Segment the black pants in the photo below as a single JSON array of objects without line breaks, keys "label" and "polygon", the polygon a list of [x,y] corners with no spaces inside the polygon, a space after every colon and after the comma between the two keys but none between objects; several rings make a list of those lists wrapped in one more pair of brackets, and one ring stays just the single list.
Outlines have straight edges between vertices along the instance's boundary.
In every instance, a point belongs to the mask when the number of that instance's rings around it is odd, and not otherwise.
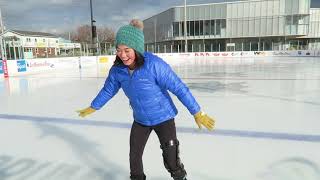
[{"label": "black pants", "polygon": [[[131,176],[140,176],[144,175],[142,157],[145,146],[150,134],[154,129],[162,146],[172,140],[177,140],[176,133],[176,129],[174,119],[172,119],[155,126],[145,126],[138,123],[134,122],[131,129],[130,140],[130,171]],[[172,151],[167,152],[163,155],[166,160],[167,165],[170,169],[175,170],[181,169],[177,163],[180,160],[177,153],[177,149],[172,149]],[[184,169],[183,170],[185,173]]]}]

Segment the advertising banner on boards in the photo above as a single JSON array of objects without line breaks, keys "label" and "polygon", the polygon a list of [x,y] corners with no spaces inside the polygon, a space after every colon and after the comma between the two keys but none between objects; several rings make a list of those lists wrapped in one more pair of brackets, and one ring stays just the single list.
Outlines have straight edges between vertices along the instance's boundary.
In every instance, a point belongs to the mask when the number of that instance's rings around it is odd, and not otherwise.
[{"label": "advertising banner on boards", "polygon": [[3,74],[3,65],[1,57],[0,60],[0,74]]},{"label": "advertising banner on boards", "polygon": [[25,67],[27,67],[26,62],[23,58],[22,60],[18,60],[17,63],[17,68],[18,72],[26,72],[27,68]]},{"label": "advertising banner on boards", "polygon": [[9,77],[8,70],[7,61],[8,60],[4,59],[2,61],[3,66],[2,64],[3,69],[3,73],[5,78]]}]

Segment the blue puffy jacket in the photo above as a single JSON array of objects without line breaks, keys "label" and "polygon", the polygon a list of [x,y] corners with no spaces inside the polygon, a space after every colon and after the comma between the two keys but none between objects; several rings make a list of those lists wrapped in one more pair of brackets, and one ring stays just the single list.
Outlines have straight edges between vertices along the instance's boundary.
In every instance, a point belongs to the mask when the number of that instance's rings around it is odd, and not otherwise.
[{"label": "blue puffy jacket", "polygon": [[129,98],[130,104],[133,110],[133,116],[135,121],[144,125],[149,126],[156,125],[173,118],[177,115],[177,110],[167,90],[175,94],[178,98],[187,108],[192,115],[200,111],[200,107],[190,92],[188,88],[164,60],[150,53],[146,52],[144,54],[144,62],[143,66],[135,70],[131,76],[130,76],[128,68],[124,65],[114,66],[110,69],[109,74],[102,89],[92,102],[91,107],[97,110],[101,108],[105,104],[117,93],[121,87],[128,98]]}]

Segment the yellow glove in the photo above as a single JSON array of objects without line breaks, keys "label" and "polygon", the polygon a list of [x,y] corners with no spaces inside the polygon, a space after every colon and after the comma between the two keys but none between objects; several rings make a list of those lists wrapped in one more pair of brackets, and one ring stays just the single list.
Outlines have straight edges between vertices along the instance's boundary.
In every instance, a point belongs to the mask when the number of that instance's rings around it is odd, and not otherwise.
[{"label": "yellow glove", "polygon": [[87,107],[87,108],[80,110],[76,111],[78,112],[80,117],[84,117],[90,114],[95,112],[96,110],[90,107]]},{"label": "yellow glove", "polygon": [[213,130],[215,124],[215,120],[212,118],[208,116],[208,115],[201,111],[200,111],[194,115],[195,120],[200,130],[202,127],[202,125],[206,127],[209,131]]}]

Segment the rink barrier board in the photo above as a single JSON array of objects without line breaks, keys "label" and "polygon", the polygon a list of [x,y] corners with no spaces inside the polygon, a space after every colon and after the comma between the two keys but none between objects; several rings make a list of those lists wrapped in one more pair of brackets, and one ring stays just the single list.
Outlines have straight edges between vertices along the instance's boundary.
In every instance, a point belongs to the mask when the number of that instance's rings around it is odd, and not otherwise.
[{"label": "rink barrier board", "polygon": [[[96,67],[100,73],[106,73],[113,63],[115,59],[115,54],[110,56],[90,56],[72,57],[50,58],[27,59],[11,60],[7,60],[7,69],[9,76],[18,76],[32,74],[42,73],[46,73],[51,71],[68,70],[76,70],[81,68],[85,68]],[[191,58],[197,60],[200,58],[199,60],[203,57],[219,57],[219,61],[222,57],[228,58],[237,57],[235,58],[247,57],[291,57],[320,57],[320,51],[310,50],[303,50],[301,51],[259,51],[227,52],[205,52],[183,53],[160,53],[156,55],[162,58],[171,65],[175,65],[180,63],[186,59]],[[0,69],[1,77],[4,73],[4,67],[2,60],[2,74]]]}]

